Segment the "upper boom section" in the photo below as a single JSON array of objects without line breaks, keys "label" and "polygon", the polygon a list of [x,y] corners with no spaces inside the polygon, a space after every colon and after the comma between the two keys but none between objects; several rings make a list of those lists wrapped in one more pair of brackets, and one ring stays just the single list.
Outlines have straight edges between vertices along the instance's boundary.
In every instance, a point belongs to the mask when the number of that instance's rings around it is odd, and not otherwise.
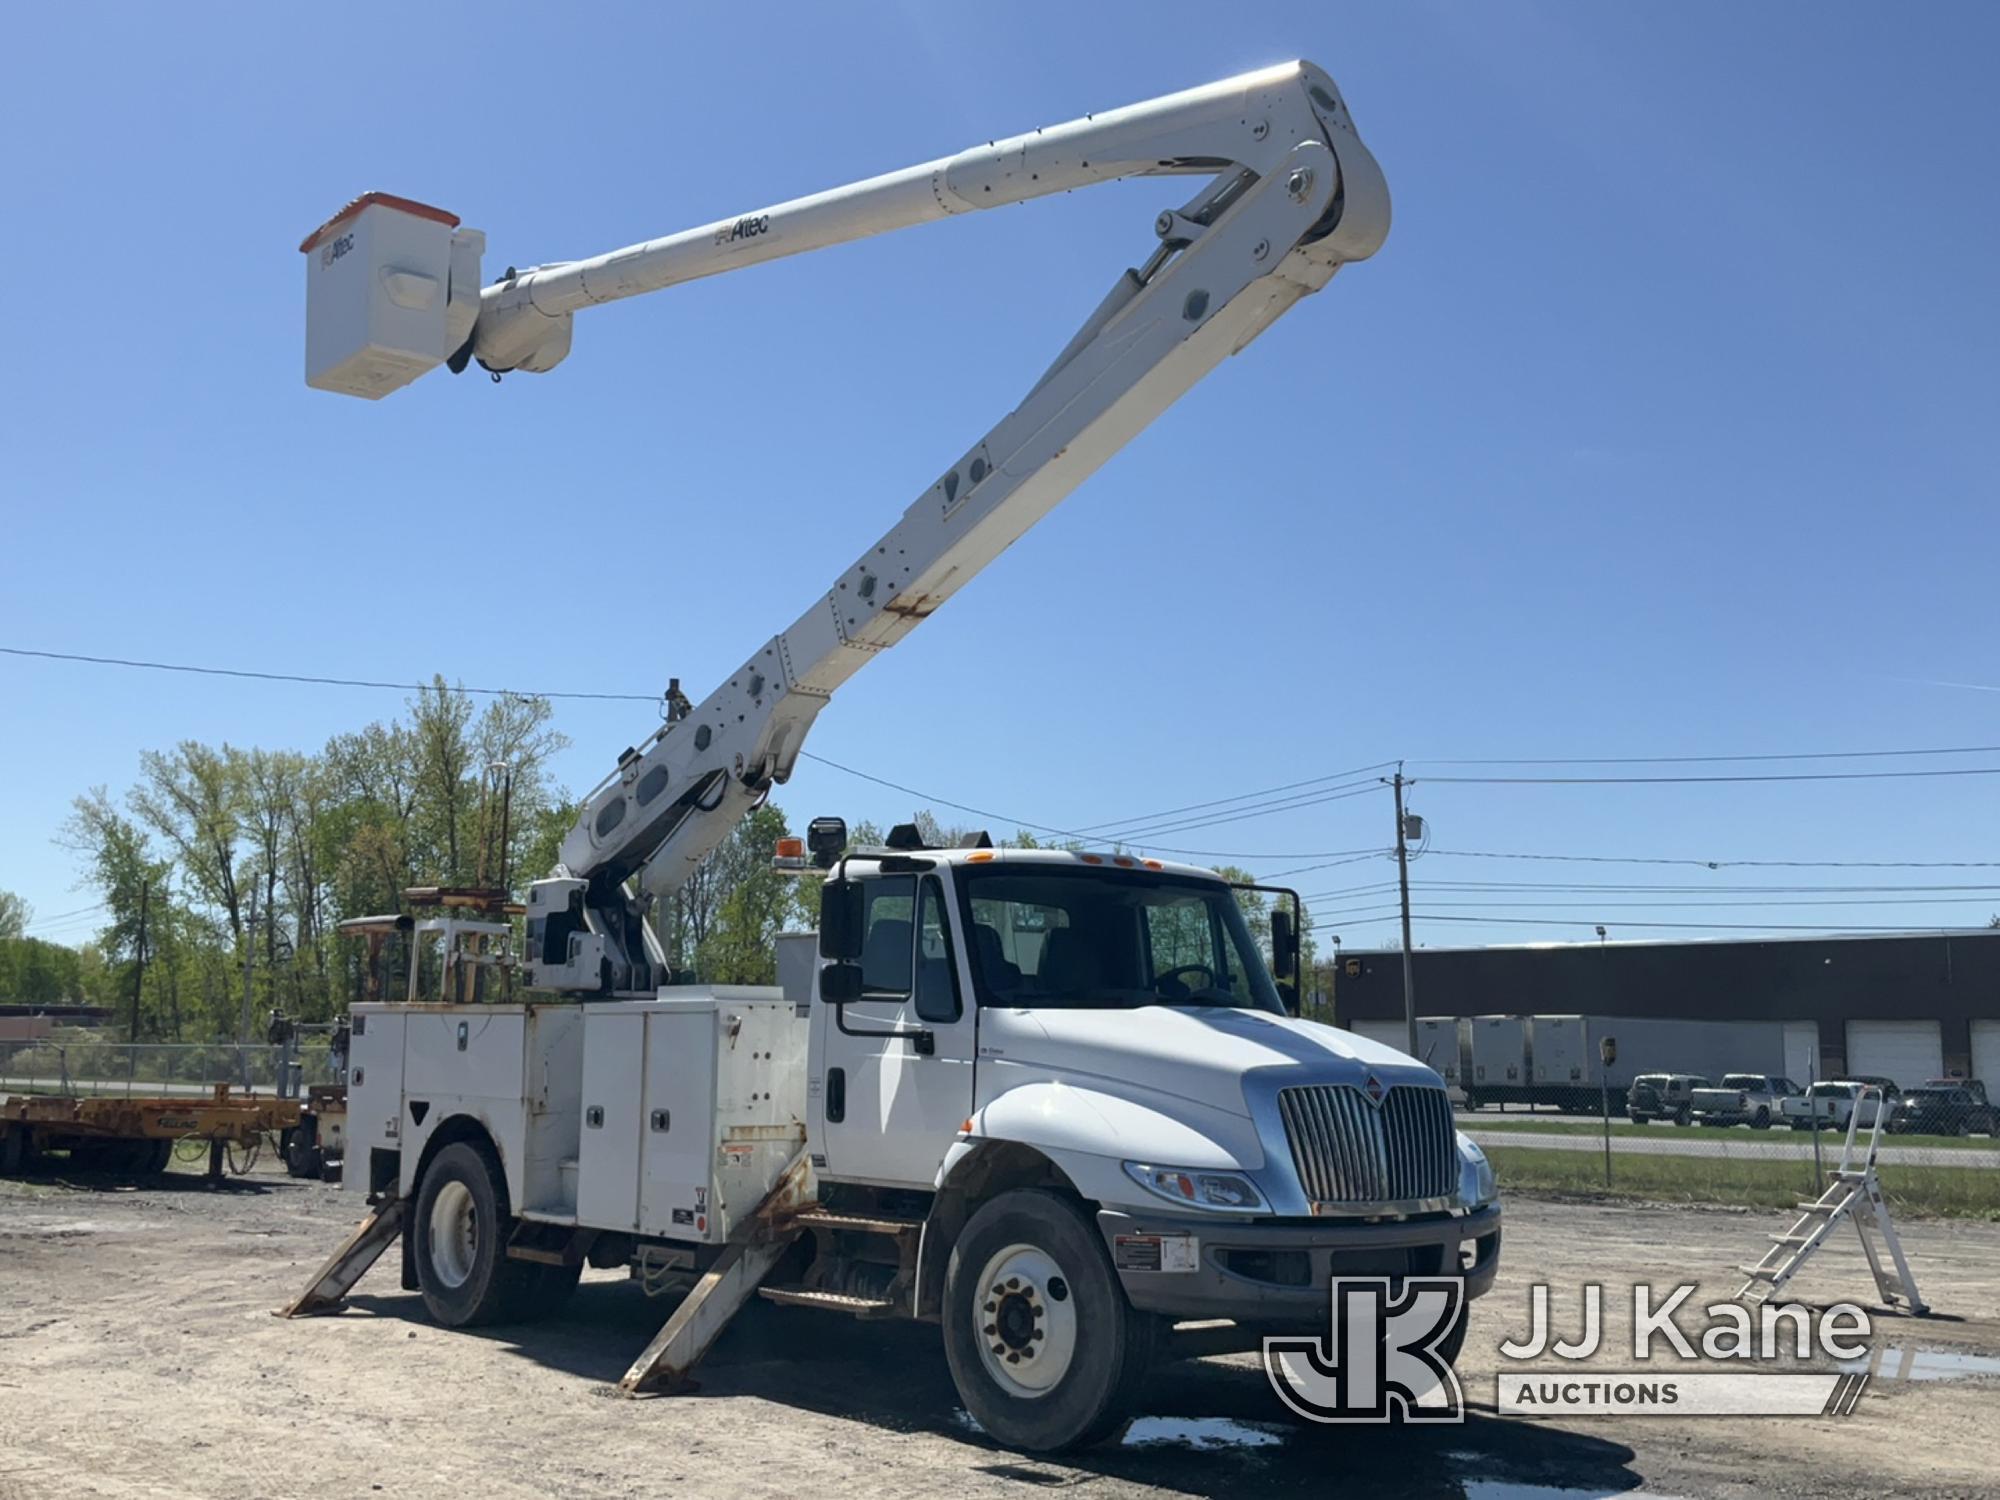
[{"label": "upper boom section", "polygon": [[[949,156],[584,259],[516,269],[483,290],[478,285],[485,237],[445,211],[375,192],[352,201],[300,245],[309,255],[308,384],[376,399],[446,361],[457,372],[473,359],[492,372],[551,370],[569,354],[575,311],[739,268],[927,222],[1136,175],[1210,175],[1234,167],[1261,176],[1277,168],[1302,134],[1356,141],[1346,107],[1330,77],[1309,63],[1293,62],[975,147]],[[1356,244],[1345,258],[1362,259],[1376,247]]]}]

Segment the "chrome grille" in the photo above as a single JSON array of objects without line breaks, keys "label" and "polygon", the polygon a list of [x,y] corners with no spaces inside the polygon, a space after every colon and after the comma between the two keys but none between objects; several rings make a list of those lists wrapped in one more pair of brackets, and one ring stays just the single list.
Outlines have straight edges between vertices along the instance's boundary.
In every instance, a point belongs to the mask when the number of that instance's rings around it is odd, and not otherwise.
[{"label": "chrome grille", "polygon": [[1407,1086],[1391,1087],[1377,1107],[1357,1088],[1345,1086],[1310,1086],[1281,1089],[1277,1099],[1292,1153],[1306,1196],[1315,1203],[1354,1204],[1444,1198],[1454,1193],[1459,1179],[1454,1126],[1448,1095],[1441,1089]]}]

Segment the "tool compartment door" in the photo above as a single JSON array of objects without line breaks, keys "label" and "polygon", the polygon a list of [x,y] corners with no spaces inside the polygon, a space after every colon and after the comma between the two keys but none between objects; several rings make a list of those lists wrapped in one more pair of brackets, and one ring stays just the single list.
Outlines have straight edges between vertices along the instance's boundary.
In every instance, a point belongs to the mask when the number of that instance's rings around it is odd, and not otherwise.
[{"label": "tool compartment door", "polygon": [[633,1010],[586,1007],[584,1013],[582,1124],[579,1135],[576,1214],[580,1226],[629,1231],[638,1228],[639,1157],[644,1118],[641,1110],[646,1036],[645,1017]]},{"label": "tool compartment door", "polygon": [[713,1002],[664,1005],[645,1017],[644,1072],[644,1108],[636,1124],[640,1142],[639,1225],[642,1232],[681,1239],[718,1240],[724,1236],[713,1199],[716,1162],[715,1088],[718,1012]]}]

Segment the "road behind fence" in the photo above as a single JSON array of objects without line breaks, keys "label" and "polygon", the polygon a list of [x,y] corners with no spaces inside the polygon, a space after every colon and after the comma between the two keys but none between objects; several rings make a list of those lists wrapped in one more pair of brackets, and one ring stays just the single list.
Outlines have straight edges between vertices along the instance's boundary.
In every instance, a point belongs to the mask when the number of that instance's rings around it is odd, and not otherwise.
[{"label": "road behind fence", "polygon": [[[1461,1113],[1457,1124],[1489,1154],[1502,1186],[1687,1202],[1732,1203],[1784,1209],[1819,1195],[1840,1163],[1847,1133],[1843,1122],[1809,1119],[1804,1130],[1774,1122],[1766,1128],[1654,1122],[1635,1125],[1624,1117],[1623,1100],[1614,1093],[1608,1133],[1603,1120],[1582,1117],[1602,1110],[1602,1098],[1594,1091],[1569,1102],[1561,1115],[1483,1111]],[[1878,1177],[1896,1210],[2000,1219],[2000,1141],[1980,1119],[1971,1135],[1937,1133],[1922,1127],[1883,1131],[1877,1153]],[[1871,1130],[1865,1125],[1856,1132],[1854,1166],[1866,1156]]]}]

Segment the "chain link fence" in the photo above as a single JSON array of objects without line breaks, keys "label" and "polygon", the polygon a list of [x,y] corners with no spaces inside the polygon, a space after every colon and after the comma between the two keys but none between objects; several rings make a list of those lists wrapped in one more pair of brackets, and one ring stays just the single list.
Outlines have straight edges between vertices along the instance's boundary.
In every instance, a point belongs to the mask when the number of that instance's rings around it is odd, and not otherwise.
[{"label": "chain link fence", "polygon": [[[1732,1089],[1690,1098],[1642,1096],[1622,1088],[1536,1089],[1534,1101],[1473,1096],[1477,1107],[1461,1109],[1458,1123],[1491,1157],[1503,1186],[1648,1198],[1669,1202],[1722,1202],[1783,1209],[1819,1196],[1840,1165],[1850,1117],[1859,1109],[1853,1164],[1860,1165],[1874,1136],[1875,1101],[1827,1094],[1763,1098]],[[1918,1212],[2000,1219],[2000,1112],[1986,1102],[1983,1091],[1960,1085],[1904,1090],[1887,1101],[1885,1125],[1876,1143],[1878,1175],[1894,1207]]]},{"label": "chain link fence", "polygon": [[[138,1097],[204,1095],[220,1084],[261,1093],[281,1093],[339,1081],[333,1057],[324,1041],[296,1046],[222,1043],[202,1044],[133,1043],[68,1037],[22,1041],[0,1041],[0,1097],[10,1093]],[[296,1066],[296,1077],[289,1077],[288,1064]]]}]

